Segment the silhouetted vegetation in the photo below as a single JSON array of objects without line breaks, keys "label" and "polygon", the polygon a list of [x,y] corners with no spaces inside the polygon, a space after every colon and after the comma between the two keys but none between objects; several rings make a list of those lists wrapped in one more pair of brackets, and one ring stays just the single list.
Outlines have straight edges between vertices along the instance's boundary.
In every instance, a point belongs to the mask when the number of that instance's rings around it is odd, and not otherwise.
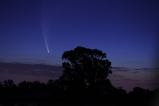
[{"label": "silhouetted vegetation", "polygon": [[59,79],[55,80],[49,80],[46,84],[38,81],[31,82],[27,81],[20,82],[19,84],[15,84],[13,80],[6,80],[0,83],[0,104],[11,105],[16,104],[20,106],[23,105],[35,104],[41,106],[55,104],[104,104],[129,105],[133,104],[136,105],[140,104],[145,105],[150,105],[154,103],[158,92],[158,90],[151,91],[149,90],[138,87],[134,87],[133,91],[127,92],[121,88],[116,88],[112,85],[110,79],[109,81],[108,76],[111,72],[111,62],[106,58],[106,54],[99,50],[95,49],[90,49],[82,47],[78,47],[73,50],[68,51],[64,52],[62,57],[63,61],[63,69],[64,67],[63,75]]}]

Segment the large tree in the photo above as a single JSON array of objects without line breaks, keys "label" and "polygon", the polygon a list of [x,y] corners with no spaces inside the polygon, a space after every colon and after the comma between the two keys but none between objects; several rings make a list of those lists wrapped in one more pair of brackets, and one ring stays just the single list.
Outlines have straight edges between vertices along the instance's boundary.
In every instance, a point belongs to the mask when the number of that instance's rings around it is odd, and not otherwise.
[{"label": "large tree", "polygon": [[68,86],[70,81],[75,82],[77,85],[87,87],[91,86],[99,82],[105,81],[110,73],[111,73],[111,62],[107,59],[106,54],[101,51],[97,49],[91,49],[79,46],[74,49],[69,51],[65,51],[62,57],[63,61],[63,65],[64,71],[62,76],[61,77],[62,80],[67,81],[64,83],[68,82],[67,84]]}]

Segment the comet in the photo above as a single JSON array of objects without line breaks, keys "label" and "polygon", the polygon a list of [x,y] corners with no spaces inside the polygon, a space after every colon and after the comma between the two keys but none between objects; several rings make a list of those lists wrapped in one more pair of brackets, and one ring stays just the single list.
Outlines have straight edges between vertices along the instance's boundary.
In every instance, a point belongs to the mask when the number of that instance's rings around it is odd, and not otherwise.
[{"label": "comet", "polygon": [[46,50],[49,55],[50,51],[48,43],[47,36],[44,34],[43,34],[45,46]]},{"label": "comet", "polygon": [[[45,48],[48,54],[50,53],[50,49],[49,49],[49,43],[48,43],[48,34],[49,34],[49,31],[48,28],[50,27],[48,26],[48,12],[46,11],[46,8],[44,4],[44,7],[42,8],[42,21],[41,22],[43,22],[41,23],[42,26],[41,27],[42,27],[42,35],[43,35],[43,39],[44,39],[44,45],[45,45]],[[45,4],[45,3],[44,3]]]},{"label": "comet", "polygon": [[48,36],[47,38],[48,32],[47,28],[46,30],[46,26],[43,22],[42,27],[42,32],[44,43],[45,48],[48,54],[50,53],[49,45],[48,40]]}]

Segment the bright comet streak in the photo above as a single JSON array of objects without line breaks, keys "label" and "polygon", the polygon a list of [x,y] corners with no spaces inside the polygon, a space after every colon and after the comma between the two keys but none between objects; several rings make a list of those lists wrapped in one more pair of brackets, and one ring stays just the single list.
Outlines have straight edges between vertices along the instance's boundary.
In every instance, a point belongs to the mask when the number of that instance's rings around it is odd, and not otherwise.
[{"label": "bright comet streak", "polygon": [[50,51],[48,41],[48,36],[47,38],[48,32],[48,16],[47,18],[48,15],[46,9],[45,11],[46,7],[44,6],[42,10],[42,32],[44,40],[46,50],[49,55]]},{"label": "bright comet streak", "polygon": [[44,34],[43,33],[44,39],[45,47],[49,55],[50,52],[48,44],[47,36]]}]

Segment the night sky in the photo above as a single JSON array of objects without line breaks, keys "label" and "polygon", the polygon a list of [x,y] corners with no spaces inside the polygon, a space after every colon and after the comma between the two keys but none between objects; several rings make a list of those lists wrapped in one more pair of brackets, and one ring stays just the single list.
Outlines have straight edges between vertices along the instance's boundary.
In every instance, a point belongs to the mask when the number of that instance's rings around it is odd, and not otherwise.
[{"label": "night sky", "polygon": [[56,65],[57,64],[61,65],[61,57],[64,51],[72,49],[79,45],[91,48],[96,48],[101,50],[107,53],[109,59],[112,63],[113,66],[136,67],[152,67],[157,44],[156,37],[157,39],[159,20],[159,5],[158,0],[0,0],[0,61],[18,62],[39,63],[44,63]]}]

